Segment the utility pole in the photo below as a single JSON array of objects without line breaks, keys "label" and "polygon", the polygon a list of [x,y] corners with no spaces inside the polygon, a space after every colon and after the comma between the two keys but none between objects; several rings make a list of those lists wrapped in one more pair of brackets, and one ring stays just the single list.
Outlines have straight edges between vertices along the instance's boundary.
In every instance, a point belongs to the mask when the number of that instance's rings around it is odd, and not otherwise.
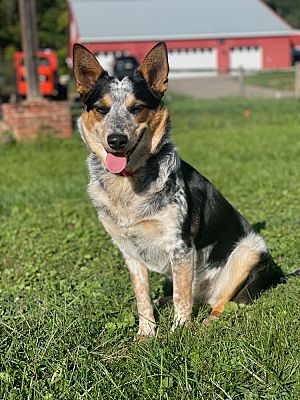
[{"label": "utility pole", "polygon": [[36,55],[38,47],[37,31],[36,14],[36,5],[35,0],[19,0],[19,9],[21,21],[22,45],[25,56],[26,82],[27,81],[27,99],[39,98],[41,97],[39,89],[38,64],[37,55]]}]

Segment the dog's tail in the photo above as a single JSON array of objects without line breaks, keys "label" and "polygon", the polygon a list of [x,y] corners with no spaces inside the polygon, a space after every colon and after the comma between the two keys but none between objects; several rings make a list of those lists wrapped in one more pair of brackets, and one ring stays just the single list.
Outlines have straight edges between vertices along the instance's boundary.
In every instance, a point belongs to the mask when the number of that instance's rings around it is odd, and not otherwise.
[{"label": "dog's tail", "polygon": [[280,283],[287,283],[290,277],[299,276],[300,276],[300,268],[297,269],[291,272],[286,274],[282,277],[281,276]]}]

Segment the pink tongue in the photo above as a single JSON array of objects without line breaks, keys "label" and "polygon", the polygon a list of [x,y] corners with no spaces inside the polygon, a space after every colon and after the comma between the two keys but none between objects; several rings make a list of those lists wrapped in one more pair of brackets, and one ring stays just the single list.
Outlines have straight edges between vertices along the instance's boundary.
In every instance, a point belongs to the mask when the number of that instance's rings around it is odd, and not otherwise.
[{"label": "pink tongue", "polygon": [[122,172],[125,168],[127,163],[126,155],[124,154],[118,154],[108,153],[106,157],[105,162],[106,167],[110,172],[114,173],[118,173]]}]

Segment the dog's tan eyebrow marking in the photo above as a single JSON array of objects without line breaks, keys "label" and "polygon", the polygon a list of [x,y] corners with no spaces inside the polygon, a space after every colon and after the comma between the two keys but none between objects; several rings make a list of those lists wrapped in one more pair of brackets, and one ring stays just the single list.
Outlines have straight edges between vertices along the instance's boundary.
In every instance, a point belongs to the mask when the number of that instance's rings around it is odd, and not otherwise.
[{"label": "dog's tan eyebrow marking", "polygon": [[112,104],[112,100],[110,95],[106,94],[105,95],[96,102],[95,102],[94,106],[100,106],[108,108],[111,108]]},{"label": "dog's tan eyebrow marking", "polygon": [[140,100],[138,99],[134,96],[130,94],[126,96],[125,103],[126,108],[129,109],[133,107],[134,106],[139,106],[146,107],[146,104]]}]

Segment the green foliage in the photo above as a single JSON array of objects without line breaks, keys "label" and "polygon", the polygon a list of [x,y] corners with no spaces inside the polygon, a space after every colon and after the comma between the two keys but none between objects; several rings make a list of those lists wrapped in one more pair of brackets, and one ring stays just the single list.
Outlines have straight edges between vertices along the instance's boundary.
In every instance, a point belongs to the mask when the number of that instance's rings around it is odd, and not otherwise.
[{"label": "green foliage", "polygon": [[[150,399],[201,399],[205,400],[226,399],[259,399],[298,400],[300,395],[299,347],[300,279],[296,277],[265,294],[252,305],[243,308],[230,303],[221,318],[209,327],[200,325],[210,310],[202,306],[191,325],[170,334],[173,312],[171,304],[157,311],[159,329],[157,337],[139,343],[134,341],[138,318],[131,283],[121,255],[101,226],[86,193],[87,173],[85,163],[87,153],[77,134],[69,141],[60,141],[50,137],[31,142],[0,147],[0,395],[1,399]],[[275,259],[287,272],[299,266],[300,232],[299,103],[292,100],[234,100],[200,101],[176,98],[170,101],[175,141],[182,157],[204,173],[249,220],[261,231]],[[163,292],[164,278],[154,273],[151,279],[153,296]]]},{"label": "green foliage", "polygon": [[300,29],[300,0],[264,0],[270,7],[287,21],[292,27]]},{"label": "green foliage", "polygon": [[[14,51],[21,49],[21,37],[19,20],[18,15],[18,4],[17,0],[2,0],[0,3],[0,22],[1,20],[0,29],[0,51],[2,52],[4,49],[4,54],[5,59],[9,59],[12,58]],[[1,59],[4,56],[0,54]]]},{"label": "green foliage", "polygon": [[[66,67],[65,60],[68,55],[68,38],[67,34],[68,22],[68,13],[66,0],[36,0],[37,12],[37,22],[38,32],[39,48],[49,48],[57,50],[59,59],[59,63],[61,71],[66,72]],[[0,18],[1,22],[0,29],[0,40],[1,46],[4,50],[4,60],[12,59],[13,55],[16,50],[21,50],[21,31],[19,19],[18,4],[18,0],[2,0],[0,4]]]},{"label": "green foliage", "polygon": [[37,1],[38,23],[39,42],[41,48],[51,48],[57,50],[59,60],[59,64],[62,71],[66,72],[66,66],[65,61],[68,56],[68,37],[67,30],[69,21],[66,0],[45,1]]}]

